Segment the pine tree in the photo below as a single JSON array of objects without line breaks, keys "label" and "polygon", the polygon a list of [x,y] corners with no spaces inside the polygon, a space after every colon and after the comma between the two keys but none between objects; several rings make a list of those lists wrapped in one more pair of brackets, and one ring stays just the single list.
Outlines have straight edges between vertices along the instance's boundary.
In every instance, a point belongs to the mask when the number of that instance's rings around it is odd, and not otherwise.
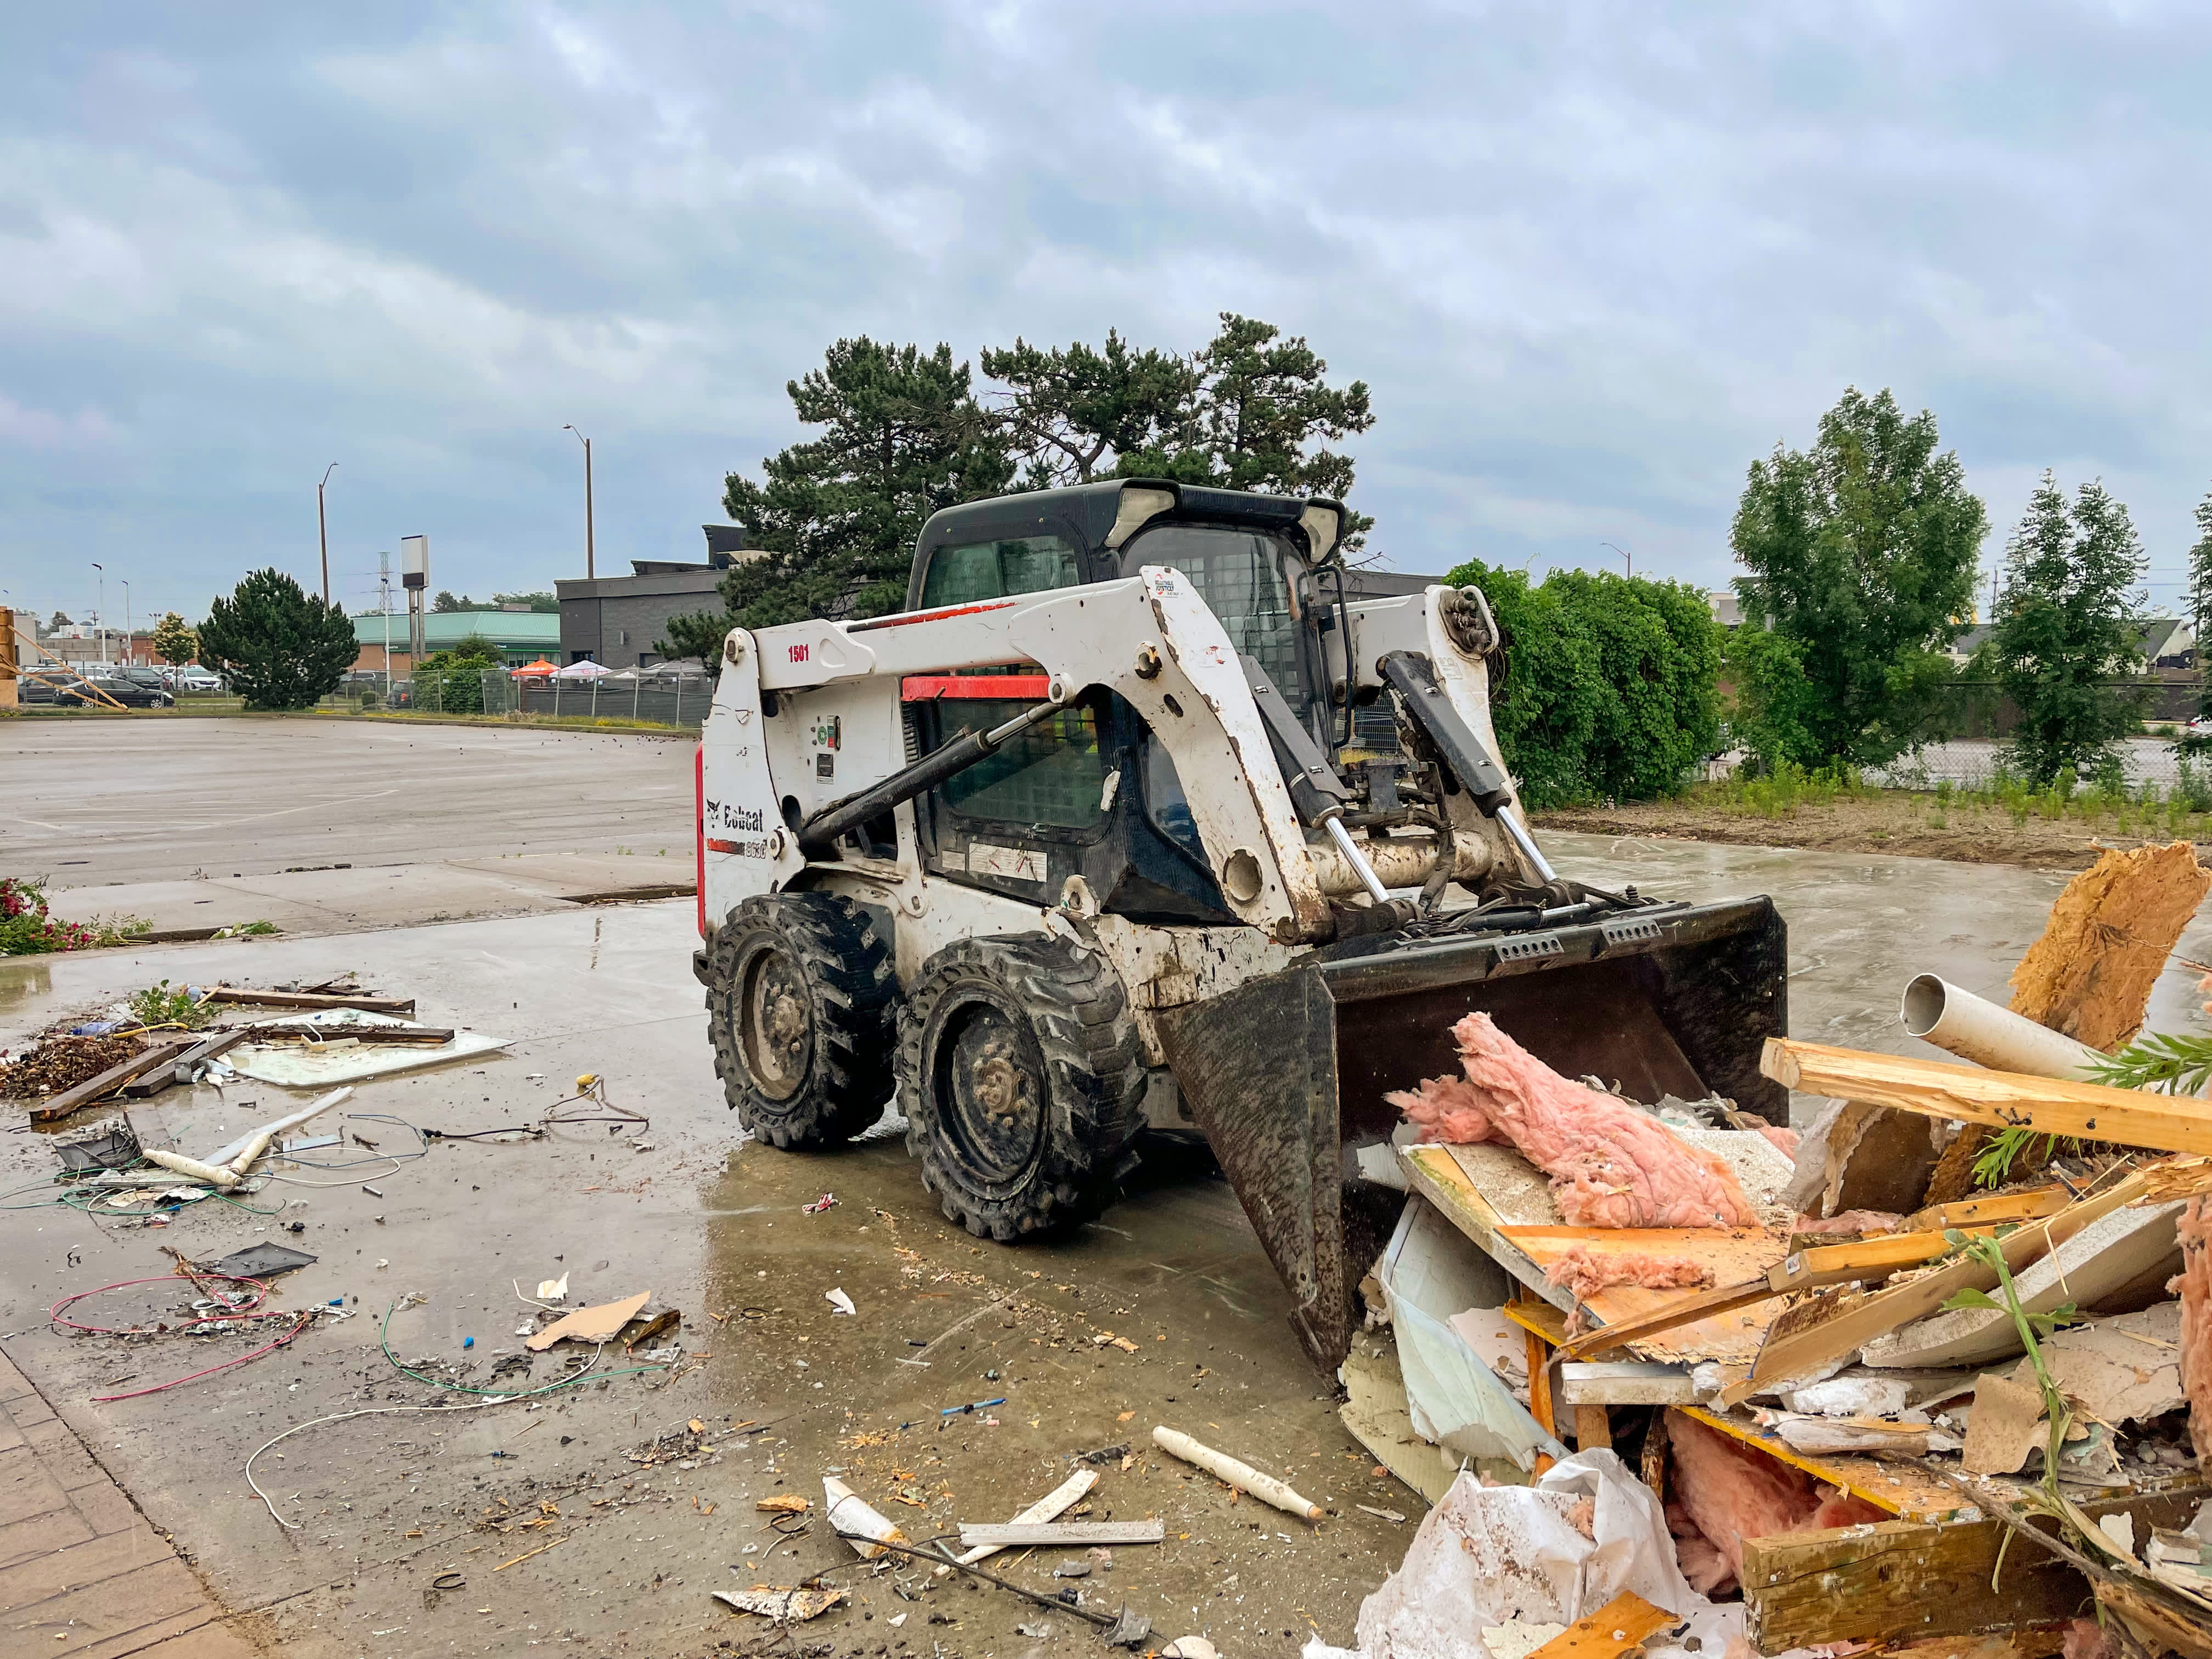
[{"label": "pine tree", "polygon": [[2080,485],[2071,507],[2047,471],[2008,544],[1999,618],[1991,643],[2000,685],[2020,713],[2007,749],[2007,759],[2038,787],[2047,786],[2064,768],[2086,775],[2139,722],[2142,690],[2114,683],[2139,671],[2143,555],[2125,507],[2094,481]]},{"label": "pine tree", "polygon": [[1077,342],[1064,349],[1035,348],[1018,337],[1012,349],[985,349],[978,361],[984,374],[1007,387],[1005,404],[996,412],[1012,453],[1020,459],[1022,488],[1040,489],[1089,483],[1101,477],[1133,475],[1138,469],[1124,462],[1142,455],[1173,456],[1192,443],[1194,405],[1200,383],[1198,371],[1180,357],[1155,349],[1136,350],[1110,329],[1103,349]]},{"label": "pine tree", "polygon": [[2208,639],[2207,628],[2212,626],[2212,493],[2195,507],[2194,516],[2199,534],[2188,552],[2188,601],[2199,685],[2198,707],[2199,715],[2212,715],[2212,684],[2206,673],[2208,651],[2212,649],[2212,639]]},{"label": "pine tree", "polygon": [[1735,558],[1751,574],[1735,581],[1745,618],[1731,646],[1743,734],[1767,761],[1871,765],[1887,762],[1923,738],[1952,671],[1944,650],[1966,628],[1987,515],[1981,501],[1966,489],[1956,453],[1938,453],[1937,422],[1929,410],[1907,420],[1887,389],[1870,399],[1853,387],[1822,418],[1813,449],[1798,453],[1778,445],[1771,458],[1753,462],[1730,535]]},{"label": "pine tree", "polygon": [[305,709],[339,684],[358,655],[354,625],[341,606],[307,594],[292,577],[271,568],[248,574],[228,599],[216,599],[199,632],[203,659],[225,672],[251,711]]}]

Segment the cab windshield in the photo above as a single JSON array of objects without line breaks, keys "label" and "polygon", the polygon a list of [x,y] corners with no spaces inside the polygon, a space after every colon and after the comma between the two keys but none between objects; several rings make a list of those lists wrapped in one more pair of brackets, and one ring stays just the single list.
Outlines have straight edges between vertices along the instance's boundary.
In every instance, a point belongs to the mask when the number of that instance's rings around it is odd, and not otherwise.
[{"label": "cab windshield", "polygon": [[1303,678],[1295,580],[1303,563],[1296,551],[1279,537],[1262,531],[1226,526],[1170,524],[1149,530],[1130,542],[1123,551],[1123,574],[1133,575],[1146,565],[1173,567],[1185,575],[1224,626],[1237,651],[1255,659],[1290,708],[1302,710],[1310,701]]}]

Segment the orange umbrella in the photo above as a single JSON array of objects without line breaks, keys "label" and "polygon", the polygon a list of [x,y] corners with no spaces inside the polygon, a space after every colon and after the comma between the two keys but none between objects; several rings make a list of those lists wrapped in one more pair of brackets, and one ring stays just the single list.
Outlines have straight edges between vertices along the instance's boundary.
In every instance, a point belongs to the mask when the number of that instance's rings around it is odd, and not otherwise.
[{"label": "orange umbrella", "polygon": [[512,670],[510,674],[514,678],[550,676],[556,672],[556,665],[541,657],[538,660]]}]

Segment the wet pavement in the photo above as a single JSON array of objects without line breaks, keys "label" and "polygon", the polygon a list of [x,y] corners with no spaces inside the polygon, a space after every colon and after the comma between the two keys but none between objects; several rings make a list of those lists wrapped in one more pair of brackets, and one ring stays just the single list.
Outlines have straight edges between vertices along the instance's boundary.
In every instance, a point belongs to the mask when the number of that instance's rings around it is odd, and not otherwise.
[{"label": "wet pavement", "polygon": [[[894,1133],[814,1158],[740,1144],[712,1073],[690,959],[693,907],[678,901],[329,937],[176,946],[0,963],[0,1042],[153,981],[324,979],[344,971],[417,997],[419,1015],[516,1039],[504,1058],[365,1085],[340,1109],[366,1146],[310,1155],[352,1168],[299,1168],[234,1206],[210,1200],[159,1230],[46,1207],[0,1207],[0,1346],[157,1527],[173,1534],[251,1633],[302,1656],[452,1653],[708,1654],[759,1641],[765,1622],[723,1610],[708,1592],[833,1573],[854,1599],[795,1633],[823,1655],[974,1656],[1100,1650],[1074,1618],[915,1568],[862,1565],[818,1519],[822,1474],[835,1471],[915,1539],[1011,1516],[1085,1466],[1101,1474],[1083,1519],[1163,1519],[1164,1545],[1120,1547],[1085,1579],[1054,1581],[1060,1552],[1007,1553],[990,1565],[1041,1592],[1079,1587],[1087,1607],[1135,1607],[1164,1638],[1198,1631],[1232,1654],[1290,1653],[1314,1632],[1346,1643],[1360,1600],[1396,1565],[1413,1531],[1356,1509],[1420,1510],[1348,1437],[1284,1321],[1288,1304],[1231,1194],[1201,1158],[1157,1147],[1126,1201],[1067,1240],[1010,1249],[977,1243],[940,1220]],[[1996,994],[2065,876],[1899,859],[1557,835],[1548,840],[1566,873],[1684,897],[1772,891],[1792,927],[1792,1027],[1800,1036],[1904,1050],[1893,1010],[1904,979],[1925,969]],[[246,1352],[259,1339],[63,1337],[46,1320],[59,1296],[169,1271],[165,1246],[200,1260],[276,1238],[321,1258],[281,1283],[283,1308],[344,1302],[287,1349],[167,1392],[99,1403]],[[415,1411],[322,1424],[284,1441],[254,1465],[283,1526],[246,1486],[245,1457],[281,1431],[340,1413],[477,1401],[401,1375],[379,1342],[422,1378],[485,1389],[546,1386],[571,1362],[547,1354],[517,1370],[525,1293],[567,1272],[572,1307],[647,1290],[684,1313],[672,1370],[608,1353],[581,1386],[441,1418]],[[146,1142],[206,1152],[301,1098],[252,1085],[171,1091],[133,1111]],[[1318,1526],[1291,1521],[1151,1452],[1150,1429],[1164,1422],[1284,1477],[1334,1512]],[[572,1124],[536,1139],[433,1141],[420,1158],[410,1125],[459,1136],[541,1120],[589,1072],[650,1124]],[[0,1143],[1,1206],[29,1204],[54,1164],[36,1131]],[[114,1291],[80,1310],[121,1323],[178,1307],[167,1290]],[[2160,980],[2153,1022],[2174,1030],[2196,1012],[2188,975]],[[817,1511],[787,1540],[757,1501],[786,1492],[811,1497]]]}]

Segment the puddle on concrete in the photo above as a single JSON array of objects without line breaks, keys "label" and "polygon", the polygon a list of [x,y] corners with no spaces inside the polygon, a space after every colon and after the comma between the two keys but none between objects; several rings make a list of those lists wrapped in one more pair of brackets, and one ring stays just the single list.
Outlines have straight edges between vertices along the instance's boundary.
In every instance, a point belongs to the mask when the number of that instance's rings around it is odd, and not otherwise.
[{"label": "puddle on concrete", "polygon": [[33,958],[0,963],[0,1013],[12,1012],[48,994],[52,988],[52,966],[42,959]]}]

